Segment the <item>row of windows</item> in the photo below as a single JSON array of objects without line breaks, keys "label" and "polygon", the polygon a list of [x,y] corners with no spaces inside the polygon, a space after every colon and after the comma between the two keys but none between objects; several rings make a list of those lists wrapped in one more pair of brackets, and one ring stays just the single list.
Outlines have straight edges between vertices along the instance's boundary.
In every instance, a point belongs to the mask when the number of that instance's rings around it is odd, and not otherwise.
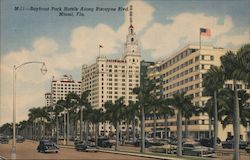
[{"label": "row of windows", "polygon": [[160,71],[165,69],[176,63],[180,60],[189,55],[198,50],[199,49],[189,49],[187,50],[186,50],[183,52],[179,54],[173,58],[169,60],[162,65],[161,65],[159,69],[160,69]]},{"label": "row of windows", "polygon": [[70,90],[73,89],[78,90],[81,88],[79,87],[80,88],[74,87],[76,88],[67,87],[69,88],[65,87],[66,88],[60,87],[53,87],[53,89],[60,89],[58,90],[62,89],[63,91],[63,89],[68,90],[66,89]]},{"label": "row of windows", "polygon": [[164,88],[163,87],[163,91],[171,89],[185,84],[194,80],[195,80],[199,79],[199,74],[195,76],[192,76],[183,80],[179,81]]},{"label": "row of windows", "polygon": [[78,87],[76,86],[80,87],[82,85],[78,84],[65,84],[67,83],[61,84],[57,84],[53,83],[53,86],[59,86],[72,87],[70,86],[74,87]]},{"label": "row of windows", "polygon": [[[176,93],[179,92],[177,93],[181,93],[189,91],[195,89],[193,88],[197,88],[202,87],[202,84],[200,83],[196,83],[198,84],[188,86],[172,92],[171,91],[168,95],[167,93],[165,97],[167,98],[170,97]],[[197,97],[200,95],[196,93],[192,96]]]},{"label": "row of windows", "polygon": [[207,69],[211,68],[212,65],[207,65],[209,64],[206,65],[202,64],[202,66],[201,64],[199,68],[199,66],[200,65],[198,65],[194,67],[192,67],[178,74],[177,74],[174,76],[162,82],[165,83],[163,84],[168,83],[184,76],[188,74],[193,72],[195,70],[196,71],[200,68],[201,69]]},{"label": "row of windows", "polygon": [[[205,120],[189,120],[188,123],[188,125],[207,125],[205,122]],[[158,122],[157,121],[156,126],[166,126],[164,125],[171,126],[175,126],[178,124],[175,122],[167,122],[167,124],[164,123],[166,122]],[[145,127],[153,127],[154,125],[154,123],[147,123],[146,122]],[[182,122],[183,126],[185,123],[183,120]]]}]

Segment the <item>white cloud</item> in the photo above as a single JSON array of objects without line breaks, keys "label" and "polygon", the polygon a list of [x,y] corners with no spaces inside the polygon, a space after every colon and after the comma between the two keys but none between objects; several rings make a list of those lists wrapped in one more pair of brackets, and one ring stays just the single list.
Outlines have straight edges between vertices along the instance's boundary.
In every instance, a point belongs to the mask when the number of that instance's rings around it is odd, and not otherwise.
[{"label": "white cloud", "polygon": [[216,40],[215,44],[219,46],[239,46],[243,44],[248,43],[250,42],[250,28],[243,33],[244,34],[236,35],[222,35]]},{"label": "white cloud", "polygon": [[36,40],[35,41],[33,44],[34,50],[40,53],[41,54],[48,55],[54,52],[58,49],[58,44],[52,39],[46,37],[42,37]]},{"label": "white cloud", "polygon": [[219,24],[219,17],[208,16],[204,14],[200,13],[196,14],[188,13],[183,13],[173,17],[166,17],[173,22],[165,25],[158,23],[153,24],[152,27],[147,30],[141,39],[144,49],[149,49],[153,50],[152,55],[153,58],[166,57],[173,53],[173,51],[180,47],[181,41],[185,41],[184,44],[198,42],[199,40],[199,30],[201,27],[210,28],[213,36],[209,39],[202,37],[202,41],[211,41],[216,37],[222,34],[226,33],[232,29],[233,25],[231,17],[227,16],[224,19],[224,24]]}]

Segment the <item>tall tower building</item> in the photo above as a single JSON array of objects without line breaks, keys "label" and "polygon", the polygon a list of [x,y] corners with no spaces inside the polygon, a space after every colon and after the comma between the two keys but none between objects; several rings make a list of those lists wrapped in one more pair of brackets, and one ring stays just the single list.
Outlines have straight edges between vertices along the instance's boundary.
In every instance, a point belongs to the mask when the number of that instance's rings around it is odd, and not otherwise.
[{"label": "tall tower building", "polygon": [[[96,108],[100,108],[104,110],[104,103],[108,101],[114,101],[121,97],[124,97],[125,102],[127,105],[129,100],[136,101],[136,95],[132,93],[133,88],[140,86],[140,65],[141,57],[139,44],[137,38],[132,21],[132,6],[130,6],[130,24],[128,28],[128,33],[126,37],[126,41],[124,45],[124,50],[122,58],[114,59],[109,59],[100,55],[96,60],[96,62],[89,66],[85,65],[82,66],[82,91],[90,90],[90,94],[88,98],[92,106]],[[114,133],[114,128],[108,124],[110,122],[106,122],[99,125],[99,130],[102,135],[108,135],[110,131]],[[124,124],[119,127],[123,132],[126,129]],[[105,43],[104,48],[105,50]]]}]

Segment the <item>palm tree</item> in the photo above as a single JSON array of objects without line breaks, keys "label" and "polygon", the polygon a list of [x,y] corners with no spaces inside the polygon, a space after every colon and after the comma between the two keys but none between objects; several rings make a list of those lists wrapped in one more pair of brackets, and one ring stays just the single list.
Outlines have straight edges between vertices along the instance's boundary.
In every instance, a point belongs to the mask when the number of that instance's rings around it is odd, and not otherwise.
[{"label": "palm tree", "polygon": [[[81,142],[83,140],[82,127],[82,123],[83,119],[85,120],[86,124],[85,123],[86,127],[85,133],[86,139],[84,140],[88,141],[89,126],[88,121],[89,123],[88,116],[89,118],[88,113],[89,115],[92,111],[92,107],[88,100],[88,95],[89,97],[90,90],[87,90],[82,93],[80,98],[79,99],[79,104],[77,104],[81,107],[80,120],[80,138]],[[84,112],[84,118],[83,115],[83,110]],[[83,107],[84,105],[84,109]]]},{"label": "palm tree", "polygon": [[104,121],[104,111],[103,113],[102,109],[93,109],[89,116],[90,119],[89,119],[91,123],[95,126],[95,144],[97,147],[98,143],[99,129],[99,123]]},{"label": "palm tree", "polygon": [[170,104],[171,106],[171,101],[170,103],[169,99],[161,99],[161,103],[159,104],[161,104],[159,108],[159,114],[160,114],[164,116],[165,132],[165,136],[164,136],[166,140],[168,137],[168,117],[170,117],[174,115],[174,110],[175,109],[171,108]]},{"label": "palm tree", "polygon": [[[222,124],[224,128],[229,124],[232,124],[234,119],[234,114],[232,111],[234,108],[233,104],[235,100],[234,99],[234,91],[228,88],[221,90],[218,95],[218,105],[220,106],[219,117],[221,120]],[[245,90],[237,90],[238,94],[240,111],[240,119],[241,123],[245,128],[247,125],[248,119],[250,116],[250,111],[243,107],[245,107],[247,103],[247,102],[250,97],[250,95],[248,92],[247,94]]]},{"label": "palm tree", "polygon": [[112,124],[115,124],[116,134],[116,141],[115,150],[118,150],[119,133],[119,125],[122,120],[124,120],[124,116],[125,106],[123,97],[120,98],[115,101],[115,103],[110,102],[112,101],[107,101],[104,105],[104,106],[106,110],[106,114],[109,115],[106,117],[108,117],[110,122],[112,122]]},{"label": "palm tree", "polygon": [[184,111],[191,106],[192,106],[192,102],[191,102],[193,97],[190,95],[185,95],[185,93],[177,93],[172,96],[174,97],[170,99],[171,103],[171,104],[177,111],[177,136],[178,140],[177,153],[178,156],[182,156],[182,119],[183,111]]},{"label": "palm tree", "polygon": [[59,127],[59,121],[58,120],[59,116],[61,113],[62,111],[63,113],[64,107],[65,106],[60,105],[60,101],[58,102],[57,103],[54,108],[54,110],[53,108],[54,114],[56,118],[56,142],[58,145],[59,137],[59,130],[58,125]]},{"label": "palm tree", "polygon": [[148,109],[151,105],[153,100],[152,91],[154,91],[155,87],[155,82],[154,84],[153,80],[150,80],[146,77],[141,77],[141,83],[140,87],[137,87],[133,89],[133,93],[138,95],[137,96],[138,102],[141,115],[141,152],[143,153],[145,149],[145,111],[148,111]]},{"label": "palm tree", "polygon": [[184,122],[185,128],[184,126],[185,130],[185,136],[183,137],[187,138],[189,137],[188,124],[188,122],[193,115],[198,116],[199,114],[199,107],[197,106],[195,106],[191,103],[187,103],[184,109],[183,110],[183,117],[185,118]]},{"label": "palm tree", "polygon": [[249,84],[250,84],[250,44],[245,44],[247,45],[244,45],[239,49],[237,53],[237,58],[236,56],[239,65],[237,70],[238,71],[234,73],[237,74],[234,76],[240,77],[240,79]]},{"label": "palm tree", "polygon": [[[45,125],[45,121],[49,120],[48,119],[48,113],[46,111],[46,107],[40,108],[42,107],[37,107],[39,108],[33,108],[29,109],[29,114],[28,114],[30,121],[31,119],[34,123],[35,121],[35,130],[36,138],[42,138],[44,136],[45,132],[44,133]],[[37,135],[37,122],[38,124],[38,128],[39,126],[38,131],[39,131]]]},{"label": "palm tree", "polygon": [[73,112],[77,106],[79,101],[79,96],[75,93],[70,92],[66,95],[65,100],[65,105],[64,103],[66,110],[67,108],[67,141],[66,141],[68,146],[69,143],[69,139],[70,127],[69,123],[70,125],[70,112],[73,113]]},{"label": "palm tree", "polygon": [[212,126],[211,128],[212,122],[212,117],[214,117],[214,102],[213,98],[211,98],[206,102],[205,106],[203,106],[199,107],[199,112],[202,113],[207,113],[209,120],[209,125],[208,123],[209,127],[208,125],[209,129],[209,140],[212,136]]},{"label": "palm tree", "polygon": [[215,150],[217,146],[218,128],[218,116],[217,97],[217,93],[223,86],[224,82],[224,78],[223,73],[221,69],[221,68],[215,66],[211,66],[210,70],[206,73],[204,78],[203,80],[204,92],[209,96],[213,96],[214,102],[214,137],[213,135],[214,139],[213,144],[214,144],[214,148]]},{"label": "palm tree", "polygon": [[[136,115],[137,117],[139,110],[138,112],[139,108],[138,103],[132,102],[134,101],[129,101],[129,103],[127,107],[126,108],[126,117],[127,121],[132,122],[132,131],[133,137],[132,135],[133,139],[133,142],[135,142],[135,127]],[[128,130],[128,125],[127,128]],[[128,139],[128,134],[127,137]]]},{"label": "palm tree", "polygon": [[232,51],[228,51],[225,55],[221,57],[221,61],[223,73],[225,77],[225,80],[233,80],[234,98],[235,102],[233,103],[235,104],[234,111],[234,122],[233,126],[234,130],[234,142],[235,146],[234,151],[234,158],[235,160],[239,160],[240,159],[239,148],[239,144],[240,136],[239,138],[240,132],[240,116],[238,95],[237,88],[237,81],[241,81],[250,82],[249,69],[249,57],[250,45],[249,44],[242,46],[237,52],[235,55]]}]

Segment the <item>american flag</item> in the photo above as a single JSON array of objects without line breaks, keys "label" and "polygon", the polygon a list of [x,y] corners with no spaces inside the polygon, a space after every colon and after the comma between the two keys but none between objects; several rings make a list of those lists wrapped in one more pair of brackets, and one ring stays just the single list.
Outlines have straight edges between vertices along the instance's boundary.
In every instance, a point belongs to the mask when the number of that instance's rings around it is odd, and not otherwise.
[{"label": "american flag", "polygon": [[200,35],[205,36],[211,36],[211,30],[207,28],[200,28]]}]

